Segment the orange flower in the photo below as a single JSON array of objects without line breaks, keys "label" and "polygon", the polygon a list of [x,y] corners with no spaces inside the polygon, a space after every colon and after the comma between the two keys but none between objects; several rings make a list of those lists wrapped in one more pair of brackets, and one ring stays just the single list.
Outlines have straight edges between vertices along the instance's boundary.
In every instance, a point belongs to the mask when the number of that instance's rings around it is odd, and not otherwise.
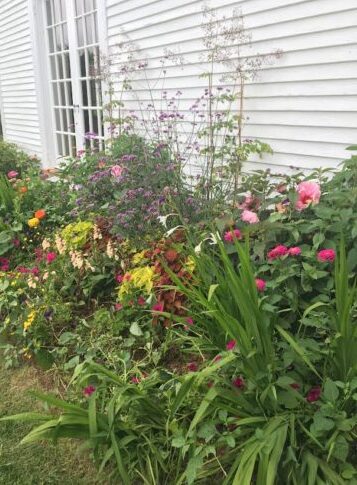
[{"label": "orange flower", "polygon": [[34,215],[35,215],[36,218],[41,220],[42,219],[46,216],[46,214],[45,210],[41,209],[39,210],[37,210]]},{"label": "orange flower", "polygon": [[20,193],[26,193],[28,190],[26,186],[23,186],[19,188]]}]

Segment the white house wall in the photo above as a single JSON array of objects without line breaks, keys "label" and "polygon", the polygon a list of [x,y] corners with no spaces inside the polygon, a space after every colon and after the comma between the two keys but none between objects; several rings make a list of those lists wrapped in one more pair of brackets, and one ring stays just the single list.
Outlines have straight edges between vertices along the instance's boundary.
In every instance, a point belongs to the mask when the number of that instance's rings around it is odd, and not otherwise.
[{"label": "white house wall", "polygon": [[[245,103],[247,122],[244,135],[250,138],[258,138],[270,144],[275,154],[256,161],[254,168],[265,168],[273,166],[277,170],[287,170],[290,165],[307,169],[320,166],[335,167],[346,156],[345,147],[357,141],[357,0],[344,0],[340,2],[333,0],[211,0],[210,6],[217,9],[220,15],[230,16],[233,8],[240,7],[244,15],[246,27],[252,35],[253,51],[261,53],[269,53],[277,49],[284,51],[282,57],[269,66],[265,66],[256,81],[247,86]],[[177,66],[167,68],[165,89],[173,93],[181,89],[185,100],[190,103],[203,91],[205,80],[197,76],[204,70],[199,60],[202,49],[201,10],[203,2],[192,0],[106,0],[109,54],[118,53],[118,42],[129,39],[140,48],[139,58],[149,60],[147,75],[154,79],[158,71],[159,61],[165,48],[176,50],[185,57],[185,68]],[[142,86],[134,83],[139,99],[150,99]],[[153,96],[159,97],[159,90],[153,89]],[[118,69],[114,63],[113,73]]]},{"label": "white house wall", "polygon": [[38,104],[38,95],[35,80],[35,66],[31,30],[29,6],[28,0],[0,0],[0,91],[2,123],[4,137],[7,141],[15,143],[30,154],[42,158],[44,148],[41,134]]}]

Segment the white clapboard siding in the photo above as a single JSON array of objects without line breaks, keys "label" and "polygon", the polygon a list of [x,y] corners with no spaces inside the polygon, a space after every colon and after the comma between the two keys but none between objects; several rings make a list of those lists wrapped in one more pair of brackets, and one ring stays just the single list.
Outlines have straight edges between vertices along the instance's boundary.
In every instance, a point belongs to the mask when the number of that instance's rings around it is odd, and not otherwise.
[{"label": "white clapboard siding", "polygon": [[41,139],[38,103],[38,94],[36,90],[33,51],[28,0],[0,0],[0,96],[3,132],[4,137],[7,141],[15,143],[31,155],[35,155],[41,158],[43,154],[43,147]]},{"label": "white clapboard siding", "polygon": [[[255,53],[268,54],[279,48],[283,51],[282,57],[263,67],[257,80],[248,83],[246,89],[245,114],[247,122],[244,134],[247,138],[258,138],[269,143],[275,153],[247,164],[247,168],[272,168],[287,171],[292,166],[307,170],[319,166],[335,167],[346,157],[345,146],[357,143],[357,0],[344,0],[340,2],[333,0],[212,0],[208,3],[221,16],[231,17],[234,8],[240,8],[244,15],[245,25],[252,37],[252,48],[241,46],[241,54],[248,57]],[[130,40],[137,47],[136,56],[137,61],[148,61],[146,72],[148,82],[137,78],[132,82],[136,100],[132,98],[126,101],[127,108],[135,110],[140,99],[142,110],[153,99],[160,104],[162,93],[160,78],[161,61],[165,48],[174,51],[184,57],[184,65],[167,65],[164,85],[169,99],[178,89],[182,91],[180,107],[189,117],[188,107],[202,94],[207,80],[199,76],[207,68],[202,62],[203,43],[201,26],[203,1],[197,0],[106,0],[109,54],[112,58],[112,69],[114,74],[118,71],[120,63],[119,42]],[[192,173],[199,172],[199,166],[192,161]],[[218,65],[216,83],[223,70]],[[182,123],[182,135],[186,132],[186,125]],[[116,81],[116,90],[120,92],[120,83]]]}]

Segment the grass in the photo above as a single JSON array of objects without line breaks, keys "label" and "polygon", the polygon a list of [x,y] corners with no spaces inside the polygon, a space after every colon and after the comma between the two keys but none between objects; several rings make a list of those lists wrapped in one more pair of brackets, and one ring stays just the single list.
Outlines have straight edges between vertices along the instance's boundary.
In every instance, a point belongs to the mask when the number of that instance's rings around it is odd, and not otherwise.
[{"label": "grass", "polygon": [[[93,485],[97,484],[105,485],[106,481],[97,477],[97,473],[89,457],[78,455],[76,442],[64,441],[57,446],[48,443],[28,445],[19,445],[20,441],[30,429],[28,424],[9,422],[2,422],[0,426],[0,485]],[[30,366],[26,366],[19,369],[6,370],[3,365],[0,353],[0,416],[8,415],[35,409],[38,405],[27,393],[28,389],[48,390],[53,385],[47,373]]]}]

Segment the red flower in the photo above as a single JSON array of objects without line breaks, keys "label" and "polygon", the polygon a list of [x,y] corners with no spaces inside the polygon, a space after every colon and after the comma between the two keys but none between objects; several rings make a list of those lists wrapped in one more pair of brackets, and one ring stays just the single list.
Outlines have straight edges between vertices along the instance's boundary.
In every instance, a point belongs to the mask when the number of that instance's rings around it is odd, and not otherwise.
[{"label": "red flower", "polygon": [[323,249],[317,253],[317,257],[318,261],[323,262],[332,262],[335,260],[336,254],[334,250],[332,249]]},{"label": "red flower", "polygon": [[255,279],[256,286],[258,291],[263,293],[266,287],[266,282],[262,279],[256,278],[258,279]]},{"label": "red flower", "polygon": [[317,386],[310,389],[307,395],[306,400],[310,403],[312,403],[318,401],[321,395],[321,388]]},{"label": "red flower", "polygon": [[241,239],[242,237],[241,231],[239,229],[235,229],[231,231],[227,231],[224,235],[224,240],[229,243],[233,243],[235,239]]},{"label": "red flower", "polygon": [[121,274],[117,274],[115,277],[115,279],[118,283],[122,283],[123,281],[123,276]]},{"label": "red flower", "polygon": [[267,255],[269,260],[273,260],[281,257],[287,254],[288,254],[288,249],[286,246],[282,245],[277,245],[277,246],[270,251],[269,251]]},{"label": "red flower", "polygon": [[143,306],[146,304],[146,301],[144,297],[140,296],[137,301],[138,305]]},{"label": "red flower", "polygon": [[293,247],[288,249],[288,254],[291,256],[297,256],[301,255],[301,248],[297,247]]},{"label": "red flower", "polygon": [[243,389],[245,386],[245,382],[243,378],[241,377],[236,377],[232,382],[233,386],[239,389]]},{"label": "red flower", "polygon": [[233,350],[235,348],[236,344],[236,340],[232,339],[234,340],[230,340],[226,345],[226,349],[229,350]]},{"label": "red flower", "polygon": [[86,387],[85,387],[83,391],[83,392],[85,396],[85,397],[89,397],[95,392],[96,388],[94,386],[90,385]]},{"label": "red flower", "polygon": [[196,372],[198,370],[198,366],[196,362],[191,362],[187,364],[187,369],[192,372]]},{"label": "red flower", "polygon": [[134,376],[134,377],[131,378],[131,382],[134,384],[139,384],[140,382],[140,378]]}]

